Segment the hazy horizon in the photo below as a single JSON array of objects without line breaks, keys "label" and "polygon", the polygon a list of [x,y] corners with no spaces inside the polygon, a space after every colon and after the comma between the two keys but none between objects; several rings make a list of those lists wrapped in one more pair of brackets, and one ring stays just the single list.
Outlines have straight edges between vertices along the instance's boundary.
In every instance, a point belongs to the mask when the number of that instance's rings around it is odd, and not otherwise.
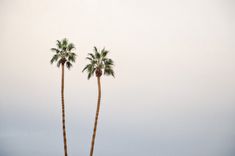
[{"label": "hazy horizon", "polygon": [[63,156],[63,145],[61,121],[60,84],[61,70],[54,65],[49,64],[53,54],[49,49],[55,47],[56,41],[65,37],[76,46],[77,60],[71,69],[65,71],[65,95],[66,121],[68,141],[68,151],[70,156],[88,155],[95,113],[97,96],[97,88],[96,79],[87,80],[87,75],[81,72],[87,62],[85,58],[88,52],[92,52],[93,46],[110,50],[109,56],[115,61],[116,78],[108,77],[102,77],[102,90],[101,109],[95,147],[94,156],[234,156],[235,134],[234,120],[235,116],[235,18],[235,2],[231,0],[181,0],[177,1],[171,0],[162,1],[158,0],[118,0],[69,0],[65,1],[59,0],[0,0],[0,17],[1,21],[0,38],[1,52],[0,103],[0,156]]}]

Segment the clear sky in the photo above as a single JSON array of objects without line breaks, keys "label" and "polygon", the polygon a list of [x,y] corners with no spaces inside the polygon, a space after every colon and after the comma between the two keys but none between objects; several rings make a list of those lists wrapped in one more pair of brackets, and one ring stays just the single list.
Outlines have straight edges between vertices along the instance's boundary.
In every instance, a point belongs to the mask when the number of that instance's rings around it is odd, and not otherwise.
[{"label": "clear sky", "polygon": [[94,155],[99,156],[235,156],[235,150],[235,19],[235,1],[229,0],[107,0],[0,0],[0,60],[1,64],[0,89],[0,156],[63,156],[63,146],[61,122],[60,83],[61,71],[54,65],[49,63],[53,53],[48,50],[56,45],[56,40],[66,37],[76,45],[78,57],[76,62],[70,71],[66,70],[65,77],[65,98],[69,154],[71,156],[83,156],[88,155],[96,106],[97,94],[97,88],[96,79],[86,80],[87,75],[81,72],[86,63],[85,58],[88,52],[92,52],[93,46],[110,50],[109,56],[115,61],[116,78],[108,77],[102,77],[102,95],[100,115]]}]

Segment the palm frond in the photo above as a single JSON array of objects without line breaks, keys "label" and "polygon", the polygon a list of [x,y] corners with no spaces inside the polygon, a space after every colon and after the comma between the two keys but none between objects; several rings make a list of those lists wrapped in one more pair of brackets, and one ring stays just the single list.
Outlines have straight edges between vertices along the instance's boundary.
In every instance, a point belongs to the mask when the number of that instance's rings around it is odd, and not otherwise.
[{"label": "palm frond", "polygon": [[53,48],[51,48],[51,51],[54,52],[59,53],[60,52],[59,49]]},{"label": "palm frond", "polygon": [[98,61],[97,63],[97,60],[91,60],[91,64],[94,66],[97,65]]},{"label": "palm frond", "polygon": [[88,74],[88,79],[92,78],[90,77],[93,76],[96,69],[92,64],[87,64],[83,70],[81,71],[84,72],[86,70]]},{"label": "palm frond", "polygon": [[88,53],[88,55],[90,55],[92,59],[95,59],[95,57],[92,53]]},{"label": "palm frond", "polygon": [[93,69],[94,71],[94,66],[91,64],[90,63],[87,69],[88,72],[91,73],[92,73]]},{"label": "palm frond", "polygon": [[97,48],[98,47],[94,46],[94,51],[95,53],[98,52]]},{"label": "palm frond", "polygon": [[75,45],[72,43],[70,43],[70,45],[69,43],[67,47],[68,51],[74,50],[72,49],[75,49]]},{"label": "palm frond", "polygon": [[68,53],[68,60],[74,62],[75,62],[76,56],[76,54],[74,53],[70,53],[72,52]]},{"label": "palm frond", "polygon": [[105,68],[104,71],[104,75],[108,75],[106,76],[112,75],[114,78],[115,76],[113,69],[109,68]]},{"label": "palm frond", "polygon": [[92,74],[90,73],[88,73],[88,80],[91,78]]},{"label": "palm frond", "polygon": [[57,68],[58,66],[59,68],[62,63],[62,59],[60,59],[57,63]]},{"label": "palm frond", "polygon": [[88,57],[85,58],[91,61],[94,60],[92,58]]},{"label": "palm frond", "polygon": [[52,64],[56,61],[58,60],[59,56],[60,55],[57,54],[53,55],[52,59],[50,61],[51,65]]},{"label": "palm frond", "polygon": [[103,62],[101,62],[96,66],[100,69],[103,69],[104,67],[104,66]]},{"label": "palm frond", "polygon": [[97,69],[98,68],[93,67],[91,71],[91,76],[93,76],[95,72]]},{"label": "palm frond", "polygon": [[105,65],[114,65],[114,63],[112,59],[106,59],[104,62]]},{"label": "palm frond", "polygon": [[62,41],[62,45],[67,47],[68,43],[68,39],[66,38],[65,37]]},{"label": "palm frond", "polygon": [[115,74],[113,70],[110,71],[112,76],[115,77]]},{"label": "palm frond", "polygon": [[59,49],[63,48],[62,47],[61,41],[57,40],[57,44],[56,44]]},{"label": "palm frond", "polygon": [[99,59],[101,58],[101,54],[99,52],[95,52],[95,56],[98,60]]},{"label": "palm frond", "polygon": [[90,64],[86,65],[82,71],[83,72],[87,69]]},{"label": "palm frond", "polygon": [[68,41],[66,38],[64,38],[61,43],[62,43],[62,47],[61,48],[64,52],[67,51]]},{"label": "palm frond", "polygon": [[101,54],[99,53],[97,48],[98,47],[94,46],[94,51],[95,55],[94,55],[96,59],[100,59]]},{"label": "palm frond", "polygon": [[72,67],[72,63],[68,61],[66,63],[67,68],[70,69]]},{"label": "palm frond", "polygon": [[103,48],[101,52],[101,56],[104,58],[105,58],[109,51],[105,50],[105,48]]}]

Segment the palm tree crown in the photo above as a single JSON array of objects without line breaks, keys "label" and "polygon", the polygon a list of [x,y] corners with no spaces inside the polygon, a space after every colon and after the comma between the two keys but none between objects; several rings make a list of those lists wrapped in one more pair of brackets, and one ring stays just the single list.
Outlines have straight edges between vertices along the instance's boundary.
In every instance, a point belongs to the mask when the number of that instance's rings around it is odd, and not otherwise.
[{"label": "palm tree crown", "polygon": [[114,63],[113,60],[106,57],[109,52],[110,51],[105,50],[105,48],[102,49],[101,52],[98,51],[96,47],[94,47],[94,54],[90,53],[88,53],[89,57],[85,58],[91,61],[90,62],[90,63],[86,65],[84,69],[82,70],[85,71],[85,69],[88,73],[88,79],[90,79],[94,74],[95,72],[96,76],[97,77],[101,77],[103,72],[105,76],[106,75],[112,75],[114,78],[114,74],[113,67]]},{"label": "palm tree crown", "polygon": [[57,40],[57,48],[51,48],[51,51],[55,52],[55,53],[52,58],[50,62],[51,62],[52,65],[55,62],[57,62],[57,66],[60,67],[61,63],[62,65],[66,64],[66,65],[69,70],[72,66],[72,62],[75,62],[76,56],[77,55],[73,52],[72,52],[75,48],[74,44],[73,43],[69,43],[68,41],[69,40],[65,38],[61,40],[62,41]]}]

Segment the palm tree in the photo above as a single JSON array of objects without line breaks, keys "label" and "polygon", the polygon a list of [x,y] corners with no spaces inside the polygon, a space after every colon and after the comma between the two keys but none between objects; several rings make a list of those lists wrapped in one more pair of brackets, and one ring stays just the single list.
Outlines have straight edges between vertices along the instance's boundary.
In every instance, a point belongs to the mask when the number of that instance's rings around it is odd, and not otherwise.
[{"label": "palm tree", "polygon": [[89,79],[95,74],[97,78],[98,88],[98,97],[96,113],[93,132],[91,143],[90,154],[90,156],[93,156],[94,147],[96,134],[97,127],[99,114],[100,107],[101,93],[101,84],[100,79],[102,75],[103,74],[108,76],[111,75],[114,77],[114,73],[113,68],[112,70],[114,64],[112,60],[106,57],[109,52],[103,48],[100,53],[95,46],[94,48],[94,54],[90,53],[87,55],[90,55],[86,58],[90,61],[89,65],[88,63],[83,70],[84,71],[86,70],[88,74],[88,79]]},{"label": "palm tree", "polygon": [[62,112],[62,126],[63,132],[64,150],[64,155],[67,156],[68,156],[67,149],[66,129],[65,126],[65,112],[64,95],[64,65],[66,65],[69,70],[72,66],[72,62],[75,62],[76,56],[77,55],[73,52],[72,52],[75,48],[74,44],[73,43],[69,43],[67,39],[65,38],[61,40],[62,41],[57,40],[57,48],[51,48],[51,51],[55,52],[55,53],[50,61],[52,65],[55,62],[57,62],[57,67],[60,67],[60,65],[62,70],[61,87],[61,94]]}]

